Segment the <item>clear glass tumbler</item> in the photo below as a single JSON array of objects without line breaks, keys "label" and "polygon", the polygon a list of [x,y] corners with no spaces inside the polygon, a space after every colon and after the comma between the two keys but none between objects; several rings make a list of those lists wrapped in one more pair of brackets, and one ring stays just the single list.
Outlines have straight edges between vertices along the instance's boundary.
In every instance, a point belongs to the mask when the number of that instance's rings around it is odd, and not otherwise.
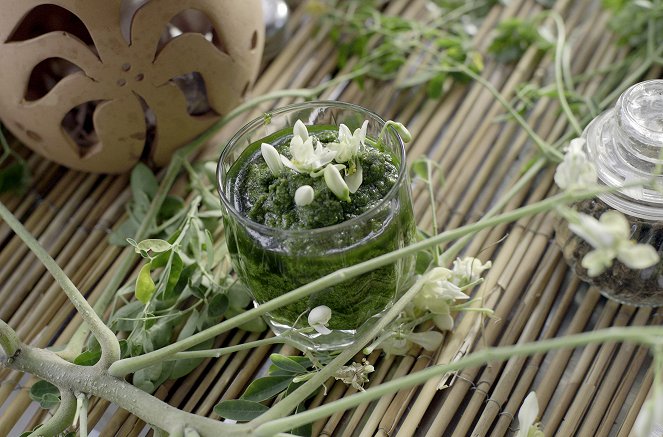
[{"label": "clear glass tumbler", "polygon": [[[415,237],[416,232],[403,142],[395,130],[387,128],[380,142],[398,169],[398,179],[386,196],[361,215],[335,225],[309,230],[287,230],[272,228],[251,220],[240,212],[238,200],[241,195],[234,184],[242,167],[260,152],[260,145],[292,134],[294,123],[300,119],[310,129],[337,129],[340,123],[346,124],[352,132],[368,119],[367,140],[376,140],[386,123],[379,115],[359,106],[342,102],[321,101],[292,105],[276,110],[250,122],[236,133],[223,151],[218,166],[219,193],[226,212],[224,219],[225,236],[233,264],[239,278],[249,289],[256,306],[335,271],[373,258],[408,245]],[[265,319],[276,334],[286,335],[309,349],[324,350],[335,349],[350,344],[358,333],[365,329],[395,301],[413,270],[414,257],[407,257],[396,262],[326,288],[307,297],[267,314]],[[323,335],[308,328],[307,315],[311,309],[323,304],[333,311],[328,326],[332,333]]]}]

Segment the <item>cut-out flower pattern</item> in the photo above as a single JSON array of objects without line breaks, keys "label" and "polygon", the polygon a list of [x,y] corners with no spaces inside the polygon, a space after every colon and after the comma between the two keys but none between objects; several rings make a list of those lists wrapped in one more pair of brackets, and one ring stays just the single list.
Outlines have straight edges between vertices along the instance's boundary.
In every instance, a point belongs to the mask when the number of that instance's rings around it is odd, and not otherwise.
[{"label": "cut-out flower pattern", "polygon": [[[125,40],[120,29],[122,15],[121,2],[86,2],[63,0],[57,4],[78,17],[87,28],[95,47],[90,47],[77,37],[65,31],[52,31],[21,41],[7,41],[11,27],[1,33],[0,55],[2,59],[16,59],[4,81],[21,83],[41,61],[56,57],[72,63],[81,70],[64,77],[47,94],[35,101],[24,102],[24,86],[4,86],[0,92],[0,116],[20,139],[48,158],[80,170],[110,173],[127,171],[140,159],[148,136],[145,107],[150,109],[155,131],[150,158],[159,166],[167,163],[174,150],[192,140],[240,102],[243,93],[257,74],[260,63],[264,24],[259,14],[253,12],[261,9],[260,0],[248,0],[237,7],[213,0],[178,0],[150,1],[141,5],[130,19],[130,42]],[[72,108],[92,102],[97,102],[93,120],[98,143],[84,149],[78,146],[62,128],[61,121]],[[201,33],[185,32],[160,46],[160,40],[171,19],[186,10],[199,10],[209,19],[223,48],[216,46]],[[194,117],[188,113],[186,98],[173,79],[196,72],[204,79],[208,101],[213,111],[209,115]],[[17,2],[3,12],[6,23],[20,23],[39,2]]]}]

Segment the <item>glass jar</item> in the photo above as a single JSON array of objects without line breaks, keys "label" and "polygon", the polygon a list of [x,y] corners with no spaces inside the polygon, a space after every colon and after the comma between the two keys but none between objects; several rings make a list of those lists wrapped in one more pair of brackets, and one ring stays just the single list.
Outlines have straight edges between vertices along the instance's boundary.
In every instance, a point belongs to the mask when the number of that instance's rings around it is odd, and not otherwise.
[{"label": "glass jar", "polygon": [[[649,178],[657,172],[656,167],[663,164],[663,80],[652,80],[633,85],[621,95],[614,108],[606,111],[593,120],[582,133],[585,141],[584,151],[596,167],[599,183],[612,187],[622,187],[631,182]],[[663,262],[641,270],[631,269],[615,259],[611,267],[597,277],[589,277],[586,269],[581,266],[581,259],[593,248],[569,230],[567,221],[559,219],[556,224],[556,240],[562,249],[565,259],[581,279],[598,287],[603,295],[621,303],[638,306],[663,306]],[[584,200],[573,206],[580,212],[589,214],[598,219],[603,212],[613,209],[624,213],[631,226],[631,237],[635,242],[653,245],[663,260],[663,194],[649,187],[628,187],[611,193],[601,194],[595,199]],[[657,185],[663,186],[663,177],[656,176]]]},{"label": "glass jar", "polygon": [[[364,213],[335,225],[307,230],[285,230],[266,226],[250,219],[240,211],[241,193],[235,187],[242,168],[260,153],[260,145],[265,142],[272,144],[293,134],[294,123],[300,119],[310,131],[323,128],[337,130],[341,122],[353,131],[368,119],[367,139],[376,140],[386,122],[377,115],[361,107],[347,103],[322,101],[291,105],[267,114],[250,122],[236,133],[221,154],[218,169],[219,193],[225,210],[224,225],[226,239],[234,268],[240,280],[249,288],[256,306],[337,270],[365,261],[407,245],[414,240],[416,231],[403,142],[393,128],[386,129],[380,143],[398,170],[397,180],[386,196]],[[357,333],[369,327],[397,298],[413,269],[414,259],[409,257],[322,290],[267,314],[265,319],[276,334],[287,336],[306,347],[319,350],[334,349],[351,343]],[[323,335],[308,328],[307,316],[310,310],[321,305],[329,306],[333,314],[327,326],[332,333]]]}]

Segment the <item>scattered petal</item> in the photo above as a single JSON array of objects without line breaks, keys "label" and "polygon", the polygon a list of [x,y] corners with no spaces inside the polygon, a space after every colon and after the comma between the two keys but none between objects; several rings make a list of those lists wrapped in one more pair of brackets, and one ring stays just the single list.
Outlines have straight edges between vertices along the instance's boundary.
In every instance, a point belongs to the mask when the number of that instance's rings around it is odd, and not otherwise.
[{"label": "scattered petal", "polygon": [[326,335],[332,332],[326,326],[331,318],[332,314],[331,310],[328,306],[322,305],[312,309],[309,313],[308,318],[308,322],[310,326],[316,330],[319,334]]},{"label": "scattered petal", "polygon": [[314,189],[309,185],[304,185],[300,187],[295,191],[294,199],[297,206],[306,206],[312,203],[314,199],[315,195]]},{"label": "scattered petal", "polygon": [[528,437],[530,434],[531,428],[539,429],[535,424],[535,422],[539,413],[539,407],[537,398],[535,392],[530,392],[523,402],[518,414],[519,429],[515,437]]}]

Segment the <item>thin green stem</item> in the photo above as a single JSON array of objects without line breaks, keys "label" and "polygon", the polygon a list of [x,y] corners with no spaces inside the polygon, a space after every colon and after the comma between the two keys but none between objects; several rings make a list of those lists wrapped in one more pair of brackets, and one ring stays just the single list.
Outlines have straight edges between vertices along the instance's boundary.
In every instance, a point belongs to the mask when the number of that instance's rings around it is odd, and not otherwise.
[{"label": "thin green stem", "polygon": [[35,431],[30,434],[29,437],[50,436],[57,436],[64,432],[72,423],[76,413],[77,403],[76,398],[70,391],[66,390],[60,389],[60,402],[54,415],[43,424]]},{"label": "thin green stem", "polygon": [[214,349],[178,352],[164,359],[167,361],[197,358],[218,358],[222,356],[237,352],[244,350],[255,348],[267,345],[280,344],[289,344],[294,346],[296,344],[283,337],[276,336],[264,339],[263,339],[228,347]]},{"label": "thin green stem", "polygon": [[98,316],[81,293],[61,268],[39,243],[11,212],[0,201],[0,216],[12,229],[47,269],[51,274],[88,325],[101,346],[102,355],[97,365],[103,368],[108,368],[112,362],[117,361],[120,357],[120,345],[115,335]]},{"label": "thin green stem", "polygon": [[[431,211],[431,217],[433,229],[433,233],[436,234],[439,232],[437,217],[437,212],[436,199],[435,194],[433,189],[432,168],[430,161],[427,158],[426,162],[427,176],[427,185],[430,205]],[[439,265],[440,255],[439,247],[436,246],[433,248],[434,262]]]},{"label": "thin green stem", "polygon": [[366,390],[288,417],[274,420],[259,425],[255,430],[256,436],[269,436],[329,416],[333,414],[379,398],[379,397],[424,383],[430,379],[440,376],[446,373],[469,368],[475,368],[490,362],[548,352],[552,350],[567,348],[573,348],[589,344],[622,341],[632,342],[647,345],[657,344],[663,333],[663,327],[655,326],[645,327],[616,327],[562,337],[542,340],[536,342],[489,348],[470,354],[452,363],[434,366],[406,376],[377,385]]},{"label": "thin green stem", "polygon": [[329,363],[288,396],[257,418],[250,422],[250,426],[255,427],[273,420],[286,416],[296,409],[298,405],[306,399],[331,377],[344,365],[358,353],[374,338],[378,336],[391,321],[395,319],[398,315],[412,300],[421,289],[422,283],[418,281],[404,293],[380,318],[369,330],[360,336]]},{"label": "thin green stem", "polygon": [[492,84],[481,76],[473,71],[462,63],[456,63],[455,66],[458,70],[478,82],[487,89],[510,114],[541,150],[545,155],[554,161],[561,161],[563,157],[562,153],[558,150],[554,148],[541,138],[523,118]]},{"label": "thin green stem", "polygon": [[557,38],[554,61],[555,76],[555,80],[558,98],[563,110],[577,135],[582,135],[582,129],[578,121],[570,107],[567,100],[564,87],[564,77],[562,65],[563,61],[563,55],[566,42],[565,43],[566,34],[563,19],[558,13],[551,11],[548,15],[554,20],[557,30]]}]

